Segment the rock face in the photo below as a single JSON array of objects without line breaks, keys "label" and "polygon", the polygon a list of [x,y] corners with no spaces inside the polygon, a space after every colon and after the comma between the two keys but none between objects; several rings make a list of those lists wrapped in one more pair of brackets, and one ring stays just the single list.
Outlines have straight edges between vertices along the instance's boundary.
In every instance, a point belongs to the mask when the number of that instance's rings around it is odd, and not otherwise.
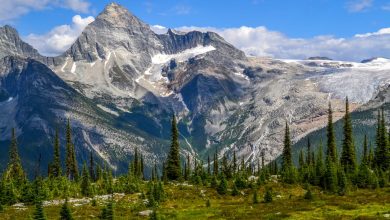
[{"label": "rock face", "polygon": [[[3,58],[0,68],[1,81],[0,92],[0,104],[3,109],[0,119],[2,135],[5,145],[9,137],[10,129],[16,126],[25,157],[31,164],[39,152],[51,151],[51,136],[57,125],[63,126],[67,117],[71,117],[76,143],[77,155],[81,162],[91,150],[99,159],[107,162],[120,172],[127,170],[128,159],[137,147],[144,154],[146,163],[162,162],[168,150],[170,137],[170,120],[173,113],[178,115],[182,154],[191,154],[202,159],[218,150],[220,156],[226,153],[229,157],[234,150],[248,162],[256,162],[262,153],[268,162],[279,155],[282,149],[283,126],[286,120],[291,124],[293,139],[297,140],[314,130],[325,126],[328,102],[332,102],[335,112],[335,119],[340,118],[343,110],[343,99],[347,96],[354,102],[353,109],[377,96],[378,91],[390,82],[389,66],[385,60],[365,64],[318,59],[298,61],[287,61],[264,58],[249,58],[218,35],[211,32],[204,33],[196,31],[183,33],[172,30],[160,35],[153,32],[148,25],[117,4],[110,4],[83,32],[73,45],[63,55],[53,58],[40,56],[31,46],[22,42],[14,29],[6,26],[0,32],[0,53]],[[45,153],[46,161],[51,157]]]}]

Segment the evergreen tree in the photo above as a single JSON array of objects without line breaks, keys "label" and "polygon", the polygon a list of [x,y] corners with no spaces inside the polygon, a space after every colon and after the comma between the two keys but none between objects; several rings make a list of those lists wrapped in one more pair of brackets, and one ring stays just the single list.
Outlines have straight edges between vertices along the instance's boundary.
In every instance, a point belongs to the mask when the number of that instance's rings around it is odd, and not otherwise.
[{"label": "evergreen tree", "polygon": [[221,195],[225,195],[227,192],[227,182],[224,176],[222,175],[221,181],[220,182],[217,188],[217,192]]},{"label": "evergreen tree", "polygon": [[327,134],[327,150],[326,157],[331,159],[333,163],[336,163],[337,161],[337,156],[336,143],[333,125],[333,120],[331,104],[329,101],[328,117]]},{"label": "evergreen tree", "polygon": [[90,179],[86,164],[84,162],[82,171],[81,184],[80,189],[81,187],[81,194],[84,196],[91,196],[91,186]]},{"label": "evergreen tree", "polygon": [[208,160],[207,171],[208,176],[212,175],[211,174],[211,169],[210,160],[210,156],[208,156]]},{"label": "evergreen tree", "polygon": [[172,118],[172,126],[171,130],[172,132],[170,152],[169,153],[166,164],[166,168],[167,176],[169,180],[177,180],[180,178],[181,174],[180,161],[179,150],[180,146],[179,145],[177,124],[176,123],[176,118],[174,115]]},{"label": "evergreen tree", "polygon": [[303,151],[301,148],[299,156],[299,168],[301,172],[304,167],[305,165]]},{"label": "evergreen tree", "polygon": [[74,145],[72,142],[72,135],[70,123],[70,122],[69,118],[67,121],[66,132],[66,174],[69,180],[77,180],[78,178],[78,170],[76,158],[76,154],[75,150]]},{"label": "evergreen tree", "polygon": [[282,154],[282,160],[283,158],[282,165],[282,169],[285,170],[289,169],[292,165],[291,147],[290,133],[288,125],[286,121],[285,133],[284,140],[284,146]]},{"label": "evergreen tree", "polygon": [[336,192],[338,184],[337,175],[337,170],[336,163],[334,163],[332,158],[330,157],[332,156],[328,156],[326,160],[326,167],[324,179],[325,184],[325,189],[329,191],[330,192]]},{"label": "evergreen tree", "polygon": [[234,176],[237,171],[237,164],[236,151],[234,151],[233,156],[233,168],[232,172],[233,170],[233,174]]},{"label": "evergreen tree", "polygon": [[272,189],[268,187],[267,187],[265,191],[264,198],[264,202],[267,203],[271,203],[273,199],[272,193]]},{"label": "evergreen tree", "polygon": [[19,186],[26,180],[26,176],[24,171],[22,167],[21,160],[18,151],[18,147],[15,130],[13,127],[12,132],[11,139],[11,143],[9,153],[9,161],[8,166],[5,172],[3,177],[5,181],[11,181],[13,182],[17,185],[15,186]]},{"label": "evergreen tree", "polygon": [[46,220],[45,214],[44,213],[42,201],[40,201],[36,203],[33,219],[36,220]]},{"label": "evergreen tree", "polygon": [[59,136],[59,132],[58,128],[56,128],[54,142],[54,151],[52,164],[50,168],[50,173],[52,177],[57,177],[61,176],[61,168],[60,151],[60,145]]},{"label": "evergreen tree", "polygon": [[89,169],[89,174],[90,178],[92,181],[96,181],[95,169],[95,165],[92,151],[90,151]]},{"label": "evergreen tree", "polygon": [[349,105],[348,98],[346,98],[346,106],[344,120],[344,128],[343,126],[344,137],[342,147],[342,152],[340,160],[340,163],[344,170],[346,174],[351,174],[355,172],[356,168],[355,146],[354,145],[352,130],[352,124],[349,112]]},{"label": "evergreen tree", "polygon": [[339,169],[338,174],[338,185],[339,189],[338,190],[338,194],[342,196],[346,194],[347,192],[347,178],[345,173],[343,169]]},{"label": "evergreen tree", "polygon": [[101,213],[100,218],[102,220],[114,220],[114,216],[113,203],[112,201],[109,201],[106,206],[106,207],[103,208]]},{"label": "evergreen tree", "polygon": [[364,136],[363,148],[363,152],[361,160],[361,164],[364,164],[368,166],[369,164],[369,155],[368,148],[367,135]]},{"label": "evergreen tree", "polygon": [[253,198],[253,203],[256,204],[260,203],[259,202],[258,199],[257,190],[254,190],[253,196],[252,200]]},{"label": "evergreen tree", "polygon": [[218,176],[219,170],[219,164],[218,155],[216,151],[214,155],[213,168],[213,174],[214,176]]},{"label": "evergreen tree", "polygon": [[323,155],[322,140],[321,142],[318,151],[316,160],[315,165],[315,177],[314,184],[320,186],[325,187],[324,181],[323,181],[325,174],[325,168],[323,160]]},{"label": "evergreen tree", "polygon": [[311,149],[311,145],[310,138],[308,138],[307,149],[307,153],[306,164],[309,166],[314,160],[315,159],[310,156],[312,156]]},{"label": "evergreen tree", "polygon": [[74,219],[72,215],[71,211],[68,204],[68,199],[65,199],[65,201],[61,208],[60,215],[60,220],[72,220]]},{"label": "evergreen tree", "polygon": [[377,135],[376,139],[377,145],[375,152],[375,156],[374,158],[376,167],[383,170],[387,170],[390,169],[390,148],[387,131],[386,130],[385,120],[385,116],[383,108],[382,108],[380,116],[378,112],[378,120]]}]

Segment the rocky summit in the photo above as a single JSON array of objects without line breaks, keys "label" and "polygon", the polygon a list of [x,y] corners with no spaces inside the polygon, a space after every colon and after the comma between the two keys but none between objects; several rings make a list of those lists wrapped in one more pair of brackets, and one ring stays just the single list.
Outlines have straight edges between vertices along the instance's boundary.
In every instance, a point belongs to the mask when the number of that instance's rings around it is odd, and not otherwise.
[{"label": "rocky summit", "polygon": [[[181,152],[183,156],[189,154],[203,160],[217,151],[220,157],[225,154],[230,157],[234,151],[248,162],[256,163],[262,154],[268,162],[278,156],[282,149],[282,138],[285,121],[290,122],[293,140],[297,141],[309,133],[325,126],[328,101],[335,107],[335,119],[340,118],[345,97],[349,97],[354,111],[380,94],[389,82],[390,61],[383,58],[372,59],[363,63],[345,62],[318,57],[305,60],[278,60],[269,58],[247,57],[244,53],[227,42],[216,33],[195,31],[184,33],[169,29],[165,34],[155,34],[148,25],[120,5],[112,3],[89,24],[70,48],[58,57],[43,57],[32,47],[20,39],[16,30],[9,26],[0,27],[0,105],[2,109],[0,118],[2,146],[9,143],[11,128],[16,128],[24,163],[29,163],[30,170],[40,154],[45,162],[51,158],[52,138],[54,129],[59,127],[62,140],[61,146],[64,151],[65,119],[70,118],[74,133],[76,153],[81,162],[91,152],[120,172],[124,172],[127,168],[129,158],[136,148],[140,149],[148,165],[163,161],[169,148],[170,132],[170,120],[173,114],[178,115]],[[7,149],[2,147],[2,156],[6,154]],[[5,155],[0,160],[6,162]]]}]

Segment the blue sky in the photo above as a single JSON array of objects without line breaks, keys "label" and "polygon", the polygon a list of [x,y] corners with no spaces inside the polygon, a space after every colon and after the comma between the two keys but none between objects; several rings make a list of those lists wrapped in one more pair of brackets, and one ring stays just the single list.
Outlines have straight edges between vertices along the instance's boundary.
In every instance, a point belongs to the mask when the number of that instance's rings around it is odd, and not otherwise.
[{"label": "blue sky", "polygon": [[[298,1],[286,0],[210,0],[206,1],[198,0],[161,0],[157,1],[149,0],[117,0],[116,2],[124,6],[144,21],[152,25],[158,25],[177,28],[185,26],[191,26],[203,28],[208,27],[218,32],[230,28],[239,28],[243,26],[254,28],[264,27],[263,32],[256,31],[257,36],[265,31],[280,34],[283,38],[312,40],[319,37],[330,36],[334,39],[352,39],[357,34],[374,33],[383,28],[390,27],[390,1],[380,0],[349,0],[345,1],[333,0],[302,0]],[[72,18],[76,15],[80,15],[82,19],[89,16],[96,17],[110,1],[103,0],[2,0],[0,11],[0,24],[10,24],[16,28],[22,36],[28,40],[28,36],[47,37],[49,32],[62,25],[69,25],[72,29]],[[29,43],[35,46],[32,39]],[[58,53],[62,48],[52,53]],[[85,27],[81,25],[79,29]]]}]

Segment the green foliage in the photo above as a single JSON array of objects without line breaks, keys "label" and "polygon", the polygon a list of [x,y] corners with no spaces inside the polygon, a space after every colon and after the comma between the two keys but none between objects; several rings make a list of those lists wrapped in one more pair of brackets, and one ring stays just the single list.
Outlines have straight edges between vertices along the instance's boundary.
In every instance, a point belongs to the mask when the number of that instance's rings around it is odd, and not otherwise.
[{"label": "green foliage", "polygon": [[259,203],[258,198],[257,191],[255,190],[253,194],[252,200],[254,204],[258,204]]},{"label": "green foliage", "polygon": [[337,172],[337,168],[335,163],[333,162],[331,157],[329,155],[326,161],[326,168],[324,176],[324,187],[327,191],[332,192],[336,192],[338,187]]},{"label": "green foliage", "polygon": [[171,132],[172,132],[170,152],[169,151],[168,157],[166,163],[166,170],[167,178],[170,180],[179,180],[179,179],[181,175],[180,161],[179,150],[180,152],[179,139],[178,141],[179,136],[176,122],[176,118],[174,115],[172,118],[172,123]]},{"label": "green foliage", "polygon": [[18,146],[17,142],[15,129],[13,127],[12,132],[11,139],[11,143],[9,153],[9,162],[5,172],[3,174],[3,180],[9,182],[13,182],[17,185],[15,186],[20,186],[26,180],[26,176],[24,170],[23,170],[20,158],[18,151]]},{"label": "green foliage", "polygon": [[150,216],[149,215],[149,220],[158,220],[159,218],[155,209],[153,209],[153,210]]},{"label": "green foliage", "polygon": [[44,213],[42,201],[40,201],[36,203],[35,210],[33,215],[33,219],[36,220],[46,220],[45,214]]},{"label": "green foliage", "polygon": [[208,208],[211,207],[211,203],[209,199],[207,199],[206,204],[207,209]]},{"label": "green foliage", "polygon": [[68,118],[67,122],[66,131],[66,176],[71,180],[78,180],[78,174],[79,176],[77,162],[76,158],[76,154],[74,145],[72,141],[72,135],[70,121]]},{"label": "green foliage", "polygon": [[53,177],[57,177],[61,176],[61,168],[60,151],[60,147],[59,134],[58,127],[55,132],[54,145],[53,161],[52,162],[49,169],[49,176]]},{"label": "green foliage", "polygon": [[237,187],[236,184],[233,184],[232,192],[232,196],[236,196],[239,195],[239,192]]},{"label": "green foliage", "polygon": [[264,202],[267,203],[271,203],[273,200],[272,189],[270,188],[266,188],[264,196]]},{"label": "green foliage", "polygon": [[356,166],[355,146],[354,145],[352,130],[352,124],[349,112],[349,108],[348,97],[346,100],[346,109],[344,119],[344,125],[343,129],[344,137],[342,145],[342,152],[340,160],[340,163],[342,167],[347,174],[351,174],[355,172]]},{"label": "green foliage", "polygon": [[336,163],[337,161],[336,139],[335,136],[334,132],[333,123],[332,108],[330,103],[329,102],[328,115],[327,134],[327,150],[326,157],[331,159],[333,163]]},{"label": "green foliage", "polygon": [[307,200],[313,200],[313,195],[310,189],[310,187],[304,195],[304,199]]},{"label": "green foliage", "polygon": [[113,201],[109,201],[106,206],[102,209],[101,214],[99,217],[99,219],[104,220],[114,220],[114,216]]},{"label": "green foliage", "polygon": [[72,212],[71,211],[68,204],[68,201],[67,198],[61,208],[60,215],[60,220],[73,220]]},{"label": "green foliage", "polygon": [[90,179],[89,172],[88,172],[86,164],[84,163],[83,165],[81,181],[81,187],[80,185],[81,190],[81,194],[84,196],[90,196],[92,195],[92,191]]},{"label": "green foliage", "polygon": [[291,147],[291,143],[289,127],[286,121],[285,133],[284,140],[284,146],[282,154],[282,169],[287,170],[291,167],[292,167],[292,162]]},{"label": "green foliage", "polygon": [[224,176],[222,176],[222,177],[219,184],[217,188],[217,192],[221,195],[223,195],[227,194],[227,189],[228,187],[227,182]]}]

